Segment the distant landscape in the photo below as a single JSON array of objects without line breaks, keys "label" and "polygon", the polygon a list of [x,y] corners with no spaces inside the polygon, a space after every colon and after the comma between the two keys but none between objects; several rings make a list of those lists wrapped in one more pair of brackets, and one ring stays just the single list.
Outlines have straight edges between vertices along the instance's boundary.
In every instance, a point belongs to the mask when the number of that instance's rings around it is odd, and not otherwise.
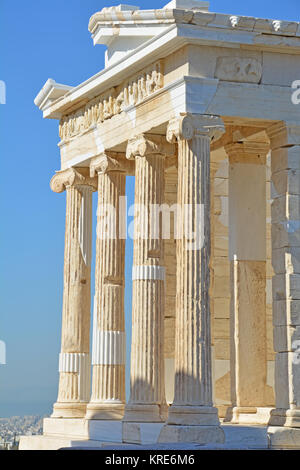
[{"label": "distant landscape", "polygon": [[47,416],[15,416],[8,418],[0,418],[0,448],[3,448],[6,444],[11,444],[15,441],[19,442],[19,437],[22,435],[37,435],[42,433],[43,419]]}]

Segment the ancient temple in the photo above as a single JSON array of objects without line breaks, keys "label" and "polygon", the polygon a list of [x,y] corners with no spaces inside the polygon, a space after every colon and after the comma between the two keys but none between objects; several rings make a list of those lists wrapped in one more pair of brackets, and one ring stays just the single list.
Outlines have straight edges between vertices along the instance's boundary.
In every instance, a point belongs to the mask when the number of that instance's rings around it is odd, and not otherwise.
[{"label": "ancient temple", "polygon": [[[226,429],[243,425],[250,430],[260,424],[270,447],[300,447],[300,108],[295,101],[293,83],[300,78],[300,23],[212,13],[207,2],[195,0],[173,0],[160,10],[144,10],[128,5],[104,8],[91,17],[89,27],[94,44],[106,44],[105,69],[74,88],[49,79],[35,99],[45,118],[59,120],[61,166],[51,180],[51,189],[56,193],[66,192],[66,218],[61,352],[59,358],[59,390],[52,416],[44,421],[44,436],[21,438],[20,449],[53,449],[76,446],[100,447],[110,442],[127,444],[188,443],[217,446],[226,444]],[[132,278],[132,335],[130,368],[125,370],[124,272],[126,228],[124,205],[127,175],[135,175],[135,215]],[[91,302],[92,196],[96,190],[98,195],[95,277],[95,297]],[[130,398],[125,399],[125,375],[130,372]]]}]

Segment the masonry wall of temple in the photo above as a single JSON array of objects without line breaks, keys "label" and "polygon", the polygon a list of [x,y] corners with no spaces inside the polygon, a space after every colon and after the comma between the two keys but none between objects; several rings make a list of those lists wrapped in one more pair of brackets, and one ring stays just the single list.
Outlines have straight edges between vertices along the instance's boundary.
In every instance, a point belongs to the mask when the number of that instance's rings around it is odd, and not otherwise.
[{"label": "masonry wall of temple", "polygon": [[[106,444],[225,446],[242,433],[248,441],[258,425],[262,426],[256,446],[263,448],[300,448],[300,399],[299,230],[300,112],[292,97],[292,85],[300,69],[300,23],[211,13],[207,3],[196,0],[173,0],[160,10],[144,10],[128,5],[106,8],[92,16],[89,27],[95,45],[106,44],[105,69],[76,87],[59,84],[49,78],[35,100],[45,118],[58,119],[61,165],[51,181],[51,189],[57,193],[66,192],[66,226],[61,351],[59,361],[59,391],[51,418],[45,420],[43,437],[21,439],[21,448],[101,447]],[[124,230],[126,215],[122,211],[127,175],[135,176],[134,247],[132,274],[132,331],[130,368],[125,368],[126,335],[124,318],[125,252]],[[90,300],[92,215],[91,200],[93,191],[98,191],[95,287],[95,299]],[[165,206],[171,214],[171,236],[164,236],[163,213],[153,216],[152,209]],[[130,373],[130,398],[125,397],[125,374]],[[92,345],[88,342],[90,328],[93,332]],[[107,208],[111,208],[113,216],[107,216]]]}]

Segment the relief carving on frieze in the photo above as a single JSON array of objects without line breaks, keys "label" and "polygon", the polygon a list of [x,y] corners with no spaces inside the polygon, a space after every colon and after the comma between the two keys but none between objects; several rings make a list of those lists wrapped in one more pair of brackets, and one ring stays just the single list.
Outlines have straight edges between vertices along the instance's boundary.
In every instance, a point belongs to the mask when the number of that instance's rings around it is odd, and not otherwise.
[{"label": "relief carving on frieze", "polygon": [[164,82],[162,61],[158,61],[153,64],[124,82],[119,86],[112,88],[89,102],[82,108],[71,114],[65,116],[61,119],[59,127],[59,134],[62,141],[66,141],[86,131],[92,127],[120,113],[130,107],[138,104],[155,92],[163,87]]},{"label": "relief carving on frieze", "polygon": [[217,61],[215,73],[215,78],[226,81],[250,83],[259,83],[261,79],[262,75],[262,66],[258,60],[251,58],[229,57],[219,57]]}]

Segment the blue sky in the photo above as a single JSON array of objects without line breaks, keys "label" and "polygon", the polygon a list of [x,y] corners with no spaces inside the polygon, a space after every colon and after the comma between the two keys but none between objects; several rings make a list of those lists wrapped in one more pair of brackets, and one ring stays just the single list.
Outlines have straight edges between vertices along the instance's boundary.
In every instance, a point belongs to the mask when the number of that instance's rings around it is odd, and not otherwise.
[{"label": "blue sky", "polygon": [[[41,112],[34,106],[33,99],[49,77],[62,84],[77,85],[102,69],[104,61],[104,46],[93,46],[87,27],[90,16],[105,6],[118,5],[118,1],[81,0],[21,1],[0,0],[0,79],[5,81],[7,88],[7,105],[0,105],[0,150],[1,160],[0,183],[1,226],[0,237],[0,339],[7,343],[7,366],[0,365],[0,416],[47,413],[56,399],[58,378],[57,367],[60,342],[64,237],[65,196],[52,193],[49,187],[50,178],[59,167],[58,122],[53,120],[43,121]],[[210,11],[299,21],[299,0],[254,0],[242,2],[235,0],[211,0]],[[132,243],[128,241],[126,259],[126,326],[130,330],[131,303],[130,282]],[[142,9],[159,8],[165,4],[164,0],[140,1],[133,0],[127,3],[139,5]],[[129,205],[133,199],[133,179],[129,178],[128,187]]]}]

